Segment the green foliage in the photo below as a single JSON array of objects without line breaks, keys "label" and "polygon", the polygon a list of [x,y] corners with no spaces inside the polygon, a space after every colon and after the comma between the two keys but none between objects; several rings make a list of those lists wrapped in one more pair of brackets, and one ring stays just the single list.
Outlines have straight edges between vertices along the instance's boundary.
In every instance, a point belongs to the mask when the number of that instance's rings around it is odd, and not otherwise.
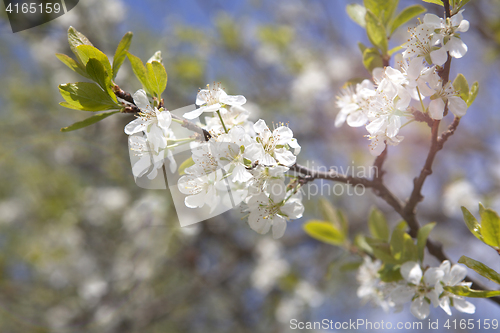
[{"label": "green foliage", "polygon": [[119,43],[115,52],[113,59],[112,71],[113,73],[113,79],[115,78],[117,74],[119,69],[123,63],[126,57],[128,49],[130,48],[131,43],[133,35],[133,33],[131,32],[127,32],[123,37]]},{"label": "green foliage", "polygon": [[475,236],[482,241],[483,241],[483,239],[481,235],[481,226],[477,221],[477,220],[466,208],[462,206],[461,208],[463,213],[463,217],[466,225],[473,235]]},{"label": "green foliage", "polygon": [[191,158],[193,157],[190,157],[184,161],[178,168],[178,174],[180,175],[184,175],[185,173],[185,169],[195,164],[193,159]]},{"label": "green foliage", "polygon": [[89,78],[96,82],[111,98],[114,102],[118,103],[117,99],[112,89],[113,85],[111,81],[111,77],[104,67],[101,62],[94,58],[88,60],[86,67],[86,72]]},{"label": "green foliage", "polygon": [[365,17],[366,25],[366,29],[368,37],[371,43],[379,49],[381,50],[382,54],[386,54],[388,49],[388,42],[386,30],[384,24],[371,10],[367,10]]},{"label": "green foliage", "polygon": [[415,17],[426,12],[426,10],[423,6],[419,5],[412,5],[414,6],[409,6],[399,13],[393,21],[390,28],[390,35],[392,35],[396,29],[409,21]]},{"label": "green foliage", "polygon": [[465,265],[479,274],[484,277],[498,284],[500,284],[500,274],[484,264],[480,262],[465,256],[462,256],[459,260],[458,262],[463,264]]},{"label": "green foliage", "polygon": [[361,5],[357,4],[350,4],[346,6],[346,9],[347,13],[351,19],[365,29],[366,25],[365,16],[367,11],[365,7]]},{"label": "green foliage", "polygon": [[486,244],[491,246],[496,249],[500,249],[500,218],[496,212],[490,209],[487,209],[480,213],[481,219],[481,232],[483,240]]},{"label": "green foliage", "polygon": [[466,102],[468,102],[469,96],[469,86],[467,80],[463,74],[459,73],[453,82],[453,86],[456,91],[458,92],[460,97]]},{"label": "green foliage", "polygon": [[363,55],[363,64],[367,70],[371,73],[375,68],[384,66],[383,65],[383,61],[381,56],[379,52],[374,48],[368,48],[364,50]]},{"label": "green foliage", "polygon": [[433,223],[429,223],[420,228],[418,232],[417,239],[417,248],[419,260],[422,262],[424,257],[424,250],[426,246],[428,236],[435,226],[436,224],[435,222]]},{"label": "green foliage", "polygon": [[400,265],[386,264],[379,270],[379,272],[381,281],[386,282],[396,282],[402,279],[403,279],[400,272]]},{"label": "green foliage", "polygon": [[473,103],[478,93],[478,89],[479,85],[477,81],[475,82],[474,82],[469,92],[469,94],[467,102],[468,108]]},{"label": "green foliage", "polygon": [[59,60],[69,67],[72,70],[82,76],[89,78],[84,66],[79,62],[76,61],[70,57],[64,54],[57,53],[56,56]]},{"label": "green foliage", "polygon": [[344,245],[346,239],[345,234],[331,223],[326,221],[315,220],[311,220],[306,222],[303,228],[308,235],[322,242],[338,246]]},{"label": "green foliage", "polygon": [[448,292],[452,293],[458,296],[466,297],[479,298],[486,298],[500,296],[500,290],[491,291],[475,290],[471,289],[467,286],[444,286],[444,290]]},{"label": "green foliage", "polygon": [[368,226],[371,233],[374,238],[379,239],[385,241],[389,241],[389,227],[386,219],[382,212],[375,207],[372,207],[369,217],[368,222]]},{"label": "green foliage", "polygon": [[140,58],[128,52],[127,51],[127,56],[131,64],[131,66],[135,75],[138,79],[147,93],[148,93],[152,96],[155,94],[149,84],[149,81],[147,75],[147,70],[142,61]]},{"label": "green foliage", "polygon": [[81,45],[76,47],[76,51],[81,62],[85,66],[90,59],[95,59],[99,61],[103,66],[108,74],[108,75],[112,75],[112,70],[111,65],[107,56],[102,52],[98,49],[93,46],[89,45]]},{"label": "green foliage", "polygon": [[146,64],[147,74],[148,81],[154,95],[159,99],[161,99],[161,95],[166,88],[167,82],[167,74],[165,69],[163,65],[158,61],[155,60],[150,63],[149,62]]},{"label": "green foliage", "polygon": [[67,127],[61,128],[61,132],[67,132],[72,131],[86,127],[96,123],[116,113],[121,112],[119,111],[112,111],[110,112],[105,112],[94,115],[82,121],[77,122]]},{"label": "green foliage", "polygon": [[335,209],[329,201],[322,197],[319,200],[319,204],[323,219],[333,224],[337,228],[342,231],[342,232],[347,237],[348,229],[348,222],[345,216],[341,210]]},{"label": "green foliage", "polygon": [[481,224],[479,224],[473,215],[463,206],[462,209],[464,220],[466,224],[469,229],[475,236],[486,244],[492,247],[498,251],[500,250],[500,218],[496,212],[490,209],[485,209],[480,203],[479,207],[479,211],[481,219]]},{"label": "green foliage", "polygon": [[436,5],[444,6],[442,1],[440,0],[421,0],[428,3],[438,4]]},{"label": "green foliage", "polygon": [[71,26],[70,26],[68,30],[68,40],[70,47],[72,51],[78,59],[80,63],[83,63],[82,58],[81,60],[80,56],[77,51],[77,47],[82,45],[86,45],[93,46],[91,42],[81,33],[75,29]]},{"label": "green foliage", "polygon": [[63,84],[58,87],[62,96],[67,101],[60,103],[62,106],[78,110],[89,111],[100,111],[114,109],[122,109],[121,105],[117,103],[95,83],[82,82]]},{"label": "green foliage", "polygon": [[367,10],[372,12],[375,16],[375,17],[379,18],[385,28],[391,20],[398,5],[399,0],[364,0],[364,4]]}]

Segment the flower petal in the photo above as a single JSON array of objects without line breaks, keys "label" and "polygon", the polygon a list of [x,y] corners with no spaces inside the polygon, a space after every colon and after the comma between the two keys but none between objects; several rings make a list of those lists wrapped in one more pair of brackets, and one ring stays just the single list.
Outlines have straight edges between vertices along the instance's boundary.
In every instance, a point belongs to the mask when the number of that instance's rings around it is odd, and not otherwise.
[{"label": "flower petal", "polygon": [[138,108],[139,107],[142,110],[150,110],[151,108],[150,104],[145,91],[143,89],[139,89],[133,96],[134,102]]},{"label": "flower petal", "polygon": [[224,94],[224,95],[221,94],[220,98],[219,96],[219,101],[224,104],[231,105],[240,106],[246,103],[246,99],[245,97],[241,95],[237,95],[233,96]]},{"label": "flower petal", "polygon": [[451,37],[447,44],[445,46],[447,49],[450,55],[451,56],[455,58],[460,58],[464,56],[467,53],[468,49],[467,45],[459,38],[455,37]]},{"label": "flower petal", "polygon": [[401,274],[403,278],[407,281],[416,285],[418,285],[419,284],[422,277],[422,271],[419,264],[415,262],[411,261],[410,261],[403,264],[400,269]]},{"label": "flower petal", "polygon": [[453,301],[453,306],[459,311],[465,313],[471,314],[475,313],[475,305],[461,298],[454,298]]},{"label": "flower petal", "polygon": [[286,220],[282,217],[278,215],[272,218],[272,230],[273,238],[276,239],[280,238],[284,235],[286,228],[287,224]]},{"label": "flower petal", "polygon": [[410,307],[411,313],[417,318],[421,320],[427,318],[430,313],[430,308],[429,304],[423,297],[419,297],[413,301]]},{"label": "flower petal", "polygon": [[125,126],[124,131],[127,135],[132,135],[141,132],[145,130],[147,126],[146,127],[146,123],[143,119],[139,118],[136,118]]},{"label": "flower petal", "polygon": [[447,53],[445,47],[442,47],[429,53],[433,64],[435,64],[441,66],[446,62],[448,55],[447,57]]},{"label": "flower petal", "polygon": [[439,98],[432,100],[429,104],[429,113],[432,119],[439,120],[443,118],[444,108],[445,108],[445,104],[442,99],[443,98]]},{"label": "flower petal", "polygon": [[448,98],[448,105],[451,112],[458,117],[461,117],[465,115],[467,111],[467,103],[461,98],[457,96],[452,96]]},{"label": "flower petal", "polygon": [[203,112],[203,107],[202,107],[186,113],[182,116],[185,118],[191,120],[196,118],[200,116]]}]

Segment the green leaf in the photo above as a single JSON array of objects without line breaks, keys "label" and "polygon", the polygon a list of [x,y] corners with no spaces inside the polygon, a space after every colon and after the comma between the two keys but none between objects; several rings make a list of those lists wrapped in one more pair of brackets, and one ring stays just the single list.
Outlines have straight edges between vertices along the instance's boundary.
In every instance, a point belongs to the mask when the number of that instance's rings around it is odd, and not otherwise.
[{"label": "green leaf", "polygon": [[484,277],[498,284],[500,284],[500,274],[484,264],[471,258],[465,256],[461,256],[458,262],[465,265],[479,274]]},{"label": "green leaf", "polygon": [[131,64],[134,73],[141,83],[146,91],[147,92],[152,96],[154,96],[154,92],[152,88],[150,87],[148,78],[147,74],[147,70],[143,63],[141,59],[136,56],[132,55],[131,53],[127,52],[127,56]]},{"label": "green leaf", "polygon": [[148,81],[152,91],[159,100],[162,94],[166,87],[167,83],[167,74],[164,67],[160,62],[156,61],[151,62],[146,64],[147,74]]},{"label": "green leaf", "polygon": [[364,28],[366,27],[365,17],[366,13],[366,9],[364,6],[357,4],[350,4],[346,6],[346,9],[347,13],[352,20],[359,25]]},{"label": "green leaf", "polygon": [[426,246],[427,239],[430,233],[435,226],[436,224],[434,221],[433,223],[429,223],[420,228],[418,232],[417,239],[417,245],[418,257],[420,261],[423,261],[424,255],[424,250]]},{"label": "green leaf", "polygon": [[61,128],[60,132],[67,132],[76,130],[89,126],[98,122],[112,115],[121,112],[119,111],[112,111],[110,112],[105,112],[97,114],[79,122],[77,122],[67,127]]},{"label": "green leaf", "polygon": [[306,222],[303,228],[309,236],[325,243],[326,243],[338,246],[344,245],[345,237],[336,227],[334,227],[331,223],[324,221],[313,220]]},{"label": "green leaf", "polygon": [[481,234],[485,243],[497,249],[500,249],[500,219],[496,212],[490,209],[485,209],[481,214]]},{"label": "green leaf", "polygon": [[185,174],[185,169],[195,164],[192,158],[193,157],[191,157],[187,159],[179,166],[178,171],[179,175],[181,175],[181,176]]},{"label": "green leaf", "polygon": [[368,226],[373,237],[385,241],[389,241],[389,227],[386,219],[382,212],[375,207],[372,207],[369,217]]},{"label": "green leaf", "polygon": [[403,231],[399,229],[394,229],[394,230],[391,237],[390,244],[391,255],[399,262],[402,262],[404,249],[405,245],[405,240],[404,235],[407,234]]},{"label": "green leaf", "polygon": [[407,231],[409,229],[408,225],[406,221],[403,220],[401,221],[397,224],[395,228],[400,229],[404,231]]},{"label": "green leaf", "polygon": [[444,6],[442,1],[440,0],[421,0],[428,3],[438,4],[436,5]]},{"label": "green leaf", "polygon": [[490,291],[477,290],[473,290],[466,286],[444,286],[444,290],[454,294],[458,296],[466,297],[479,298],[487,298],[491,297],[500,296],[500,290]]},{"label": "green leaf", "polygon": [[463,206],[461,208],[463,213],[463,217],[466,225],[472,234],[482,241],[483,241],[483,239],[481,235],[481,226],[477,221],[475,217]]},{"label": "green leaf", "polygon": [[382,261],[382,262],[392,264],[399,264],[398,260],[395,259],[391,254],[391,252],[390,245],[387,243],[378,239],[372,239],[374,238],[365,237],[366,241],[368,244],[372,249],[373,255]]},{"label": "green leaf", "polygon": [[82,64],[86,66],[87,62],[91,59],[96,59],[102,64],[106,71],[110,76],[112,73],[112,69],[108,57],[102,52],[98,49],[90,45],[81,45],[75,48],[81,60]]},{"label": "green leaf", "polygon": [[340,210],[335,209],[327,199],[321,197],[319,200],[319,204],[320,210],[324,219],[325,220],[330,222],[338,229],[342,231],[344,235],[347,235],[348,229],[348,223],[346,218]]},{"label": "green leaf", "polygon": [[112,109],[121,109],[122,106],[114,102],[109,95],[105,92],[95,83],[82,82],[63,84],[58,87],[62,96],[67,101],[60,103],[63,106],[74,109],[88,111],[100,111]]},{"label": "green leaf", "polygon": [[385,27],[391,21],[398,4],[398,0],[364,0],[364,4],[367,10],[371,11],[381,22]]},{"label": "green leaf", "polygon": [[418,259],[418,251],[417,247],[414,242],[413,238],[408,234],[404,232],[403,238],[404,236],[404,249],[402,257],[402,263],[409,261],[417,261]]},{"label": "green leaf", "polygon": [[113,80],[114,80],[117,74],[119,69],[123,63],[125,59],[132,40],[133,34],[132,32],[127,32],[122,38],[115,52],[115,54],[113,60],[112,70],[113,76]]},{"label": "green leaf", "polygon": [[379,48],[382,52],[382,54],[386,54],[388,49],[388,42],[387,37],[386,30],[382,22],[376,17],[374,13],[368,10],[365,17],[366,25],[366,29],[370,42],[375,46]]},{"label": "green leaf", "polygon": [[459,96],[466,102],[468,101],[469,95],[469,88],[468,83],[464,75],[460,73],[459,73],[453,82],[453,86],[456,91],[459,92]]},{"label": "green leaf", "polygon": [[100,61],[94,58],[88,60],[86,67],[86,71],[90,79],[94,80],[104,91],[106,91],[111,98],[114,102],[118,103],[117,99],[112,89],[111,79],[109,75],[104,67]]},{"label": "green leaf", "polygon": [[359,249],[366,253],[371,254],[373,253],[373,249],[371,247],[367,242],[365,236],[359,234],[355,236],[354,241],[354,245]]},{"label": "green leaf", "polygon": [[83,65],[70,57],[64,54],[56,53],[56,57],[62,62],[66,65],[72,70],[81,75],[87,78],[89,78],[87,74]]},{"label": "green leaf", "polygon": [[391,36],[397,28],[406,23],[415,17],[425,12],[426,12],[426,10],[423,6],[419,5],[413,5],[406,8],[398,14],[394,20],[391,25],[390,34]]},{"label": "green leaf", "polygon": [[395,53],[396,52],[400,51],[403,47],[401,46],[397,46],[393,48],[388,51],[388,54],[391,55]]},{"label": "green leaf", "polygon": [[389,264],[385,264],[378,272],[380,276],[380,280],[387,283],[391,282],[395,282],[399,281],[403,279],[400,272],[400,265]]},{"label": "green leaf", "polygon": [[468,107],[472,104],[477,96],[478,92],[479,85],[477,81],[475,82],[474,82],[469,92],[469,94],[467,102]]},{"label": "green leaf", "polygon": [[367,48],[363,43],[359,42],[357,43],[359,50],[360,48],[361,53],[363,54],[364,52]]},{"label": "green leaf", "polygon": [[71,26],[70,26],[68,30],[68,40],[70,47],[72,51],[81,63],[83,63],[77,51],[77,47],[82,45],[86,45],[93,46],[91,42],[81,33],[75,29]]},{"label": "green leaf", "polygon": [[383,67],[383,62],[381,57],[378,51],[374,48],[368,48],[364,51],[363,56],[363,63],[366,69],[371,73],[372,73],[373,69],[377,68],[378,67]]}]

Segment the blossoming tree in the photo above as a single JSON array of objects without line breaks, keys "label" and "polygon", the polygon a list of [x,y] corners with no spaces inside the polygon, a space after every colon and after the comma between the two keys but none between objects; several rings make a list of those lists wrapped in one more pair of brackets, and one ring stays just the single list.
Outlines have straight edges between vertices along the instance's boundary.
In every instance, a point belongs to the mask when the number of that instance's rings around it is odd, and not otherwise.
[{"label": "blossoming tree", "polygon": [[[478,82],[470,85],[461,73],[451,80],[449,71],[453,63],[467,54],[467,46],[459,36],[469,30],[469,22],[462,17],[468,0],[424,0],[443,7],[443,17],[425,13],[417,26],[409,30],[407,41],[402,45],[389,50],[388,40],[399,27],[427,11],[422,5],[413,5],[396,14],[397,0],[365,0],[364,5],[352,4],[347,6],[347,12],[354,21],[364,28],[372,45],[368,46],[359,43],[363,64],[372,76],[366,79],[349,81],[338,95],[338,113],[333,126],[365,127],[369,141],[368,152],[375,157],[374,166],[378,172],[371,178],[355,177],[333,171],[318,171],[296,163],[301,149],[290,128],[282,122],[269,127],[263,119],[251,122],[245,96],[228,94],[218,82],[198,91],[195,103],[199,107],[180,116],[170,112],[162,96],[167,84],[167,74],[162,63],[161,53],[157,52],[144,64],[142,60],[128,52],[133,34],[128,32],[119,43],[112,62],[81,33],[72,27],[68,31],[69,44],[77,60],[61,53],[56,56],[72,70],[91,81],[63,84],[58,87],[65,101],[60,104],[72,109],[96,112],[104,111],[61,130],[70,131],[86,127],[115,114],[132,114],[136,117],[125,127],[131,150],[139,158],[132,168],[134,176],[154,179],[167,170],[178,173],[177,189],[184,195],[184,206],[194,210],[206,208],[211,212],[221,208],[243,207],[249,227],[262,235],[271,231],[274,238],[283,237],[288,222],[302,217],[304,211],[303,198],[305,184],[320,179],[369,188],[395,210],[404,220],[391,232],[383,214],[377,209],[372,210],[367,221],[371,236],[358,235],[350,240],[346,215],[335,209],[325,200],[321,201],[325,219],[307,222],[304,227],[307,233],[318,240],[340,247],[362,259],[358,267],[359,297],[387,309],[401,309],[404,304],[411,302],[410,311],[416,318],[423,319],[429,315],[431,307],[440,307],[449,315],[452,307],[461,312],[474,313],[476,308],[467,298],[500,296],[500,291],[488,290],[469,278],[465,266],[451,263],[438,243],[427,239],[436,223],[419,224],[416,207],[423,198],[421,192],[438,153],[455,132],[478,92]],[[383,166],[390,146],[405,145],[402,128],[415,122],[425,123],[429,127],[430,147],[420,173],[414,180],[410,198],[403,200],[395,196],[384,182]],[[481,224],[463,207],[464,222],[477,238],[500,252],[500,218],[495,212],[480,205]],[[142,87],[132,94],[122,90],[115,80],[119,69],[127,58]],[[458,261],[485,277],[500,284],[500,275],[482,263],[464,256]],[[442,263],[437,267],[424,267],[424,248]],[[176,160],[178,149],[188,144],[192,156],[186,160]],[[193,131],[191,136],[177,137],[175,125]],[[441,129],[441,119],[454,117],[447,129]]]}]

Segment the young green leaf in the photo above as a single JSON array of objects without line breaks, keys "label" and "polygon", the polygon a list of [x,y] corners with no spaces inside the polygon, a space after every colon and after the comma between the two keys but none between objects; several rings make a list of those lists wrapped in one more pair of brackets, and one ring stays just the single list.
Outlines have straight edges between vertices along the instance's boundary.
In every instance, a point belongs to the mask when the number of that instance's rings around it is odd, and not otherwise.
[{"label": "young green leaf", "polygon": [[469,95],[469,88],[468,83],[464,75],[460,73],[459,73],[453,82],[453,86],[456,91],[459,92],[459,96],[466,102],[468,101]]},{"label": "young green leaf", "polygon": [[399,0],[364,0],[364,5],[366,9],[371,11],[380,21],[385,28],[392,19],[398,4]]},{"label": "young green leaf", "polygon": [[457,286],[444,286],[444,290],[448,292],[452,293],[458,296],[466,297],[479,298],[486,298],[500,296],[500,290],[491,291],[475,290],[468,288],[470,287],[464,286],[459,286],[461,285]]},{"label": "young green leaf", "polygon": [[478,91],[479,85],[477,81],[475,82],[474,82],[469,92],[469,96],[467,102],[468,108],[473,103],[478,93]]},{"label": "young green leaf", "polygon": [[368,224],[371,233],[374,238],[379,239],[385,241],[389,241],[389,229],[387,221],[385,217],[382,212],[375,207],[372,207],[369,217]]},{"label": "young green leaf", "polygon": [[359,50],[360,48],[361,53],[363,54],[364,52],[367,48],[363,43],[359,42],[357,43]]},{"label": "young green leaf", "polygon": [[374,256],[381,260],[382,262],[392,264],[396,264],[400,263],[391,255],[391,250],[390,245],[386,242],[380,240],[367,237],[365,239],[368,244],[371,248]]},{"label": "young green leaf", "polygon": [[374,48],[366,48],[363,54],[363,63],[366,69],[371,73],[372,73],[373,69],[379,67],[383,67],[383,62],[381,57],[378,51]]},{"label": "young green leaf", "polygon": [[436,5],[444,6],[442,1],[440,0],[421,0],[428,3],[438,4]]},{"label": "young green leaf", "polygon": [[146,63],[147,75],[149,85],[157,98],[160,99],[162,94],[166,87],[167,83],[167,74],[164,67],[160,62],[156,61],[152,61],[151,63]]},{"label": "young green leaf", "polygon": [[148,78],[147,74],[147,70],[143,63],[141,59],[136,56],[132,55],[131,53],[127,52],[127,56],[131,64],[134,73],[141,83],[146,91],[148,93],[152,96],[154,96],[154,92],[152,88],[150,87]]},{"label": "young green leaf", "polygon": [[179,175],[181,175],[181,176],[185,174],[185,169],[195,164],[192,158],[193,157],[190,157],[187,159],[179,166],[178,171]]},{"label": "young green leaf", "polygon": [[76,130],[89,126],[98,122],[112,115],[121,112],[119,111],[112,111],[110,112],[105,112],[94,115],[82,121],[77,122],[67,127],[61,128],[60,132],[67,132]]},{"label": "young green leaf", "polygon": [[495,271],[486,265],[482,263],[471,258],[465,256],[461,256],[458,262],[465,265],[479,274],[484,277],[498,284],[500,284],[500,274]]},{"label": "young green leaf", "polygon": [[402,263],[409,261],[417,261],[418,259],[418,251],[417,247],[414,242],[413,238],[408,234],[404,232],[403,238],[404,236],[404,249],[402,257]]},{"label": "young green leaf", "polygon": [[95,83],[82,82],[63,84],[58,87],[62,96],[66,101],[59,104],[65,107],[79,110],[90,111],[100,111],[114,109],[120,109],[122,106],[114,102],[109,95],[105,92]]},{"label": "young green leaf", "polygon": [[373,45],[379,48],[382,52],[382,54],[386,54],[388,49],[388,42],[385,28],[383,24],[375,14],[368,9],[365,17],[367,34],[370,41]]},{"label": "young green leaf", "polygon": [[340,271],[345,272],[357,270],[363,263],[362,261],[352,261],[354,262],[350,262],[342,264],[339,269]]},{"label": "young green leaf", "polygon": [[434,221],[433,223],[429,223],[420,228],[417,235],[417,245],[418,257],[420,261],[423,261],[424,257],[424,250],[426,246],[428,236],[436,224]]},{"label": "young green leaf", "polygon": [[90,45],[82,45],[75,48],[81,60],[82,64],[86,66],[87,62],[91,59],[96,59],[102,64],[106,71],[111,77],[112,73],[112,69],[108,57],[102,52],[98,49]]},{"label": "young green leaf", "polygon": [[115,52],[113,59],[112,71],[113,75],[113,80],[115,79],[119,69],[123,63],[125,59],[132,40],[133,34],[132,32],[127,32],[122,38]]},{"label": "young green leaf", "polygon": [[396,282],[402,280],[403,278],[400,273],[400,265],[388,264],[384,264],[384,266],[379,270],[380,280],[387,283],[392,282]]},{"label": "young green leaf", "polygon": [[88,45],[93,46],[91,42],[81,33],[75,29],[71,26],[70,26],[68,30],[68,41],[71,49],[80,62],[82,62],[76,48],[81,45]]},{"label": "young green leaf", "polygon": [[426,12],[426,10],[423,6],[419,5],[413,5],[406,8],[398,14],[394,20],[391,25],[390,31],[390,35],[392,35],[396,29],[409,21],[415,17],[425,12]]},{"label": "young green leaf", "polygon": [[56,53],[56,57],[67,66],[72,70],[81,75],[87,78],[89,78],[87,74],[83,65],[70,57],[64,54]]},{"label": "young green leaf", "polygon": [[500,249],[500,218],[495,211],[489,209],[485,209],[481,214],[481,234],[485,243],[497,249]]},{"label": "young green leaf", "polygon": [[475,217],[463,206],[461,208],[463,213],[463,217],[466,225],[472,234],[482,241],[483,241],[483,239],[481,235],[481,226],[477,221]]},{"label": "young green leaf", "polygon": [[366,237],[360,234],[359,234],[357,235],[356,235],[353,242],[356,247],[366,253],[371,254],[373,253],[373,250],[366,240]]},{"label": "young green leaf", "polygon": [[399,229],[394,229],[394,230],[391,237],[390,244],[391,253],[394,258],[395,259],[399,262],[402,262],[404,249],[405,245],[405,240],[404,235],[407,234],[403,231]]},{"label": "young green leaf", "polygon": [[311,220],[306,223],[303,228],[309,236],[323,242],[334,245],[339,246],[343,245],[345,240],[345,235],[330,223],[325,221]]},{"label": "young green leaf", "polygon": [[364,6],[357,4],[350,4],[346,6],[346,9],[347,13],[352,20],[359,25],[364,28],[366,27],[365,17],[366,13],[366,9]]},{"label": "young green leaf", "polygon": [[335,209],[327,199],[321,197],[319,200],[319,204],[320,210],[324,220],[331,222],[333,225],[344,233],[344,235],[347,235],[348,229],[348,223],[346,218],[340,210]]},{"label": "young green leaf", "polygon": [[117,99],[112,89],[111,79],[109,75],[104,67],[100,61],[94,58],[88,60],[86,67],[86,71],[90,79],[94,80],[103,90],[107,92],[109,96],[113,99],[114,102],[118,103]]}]

